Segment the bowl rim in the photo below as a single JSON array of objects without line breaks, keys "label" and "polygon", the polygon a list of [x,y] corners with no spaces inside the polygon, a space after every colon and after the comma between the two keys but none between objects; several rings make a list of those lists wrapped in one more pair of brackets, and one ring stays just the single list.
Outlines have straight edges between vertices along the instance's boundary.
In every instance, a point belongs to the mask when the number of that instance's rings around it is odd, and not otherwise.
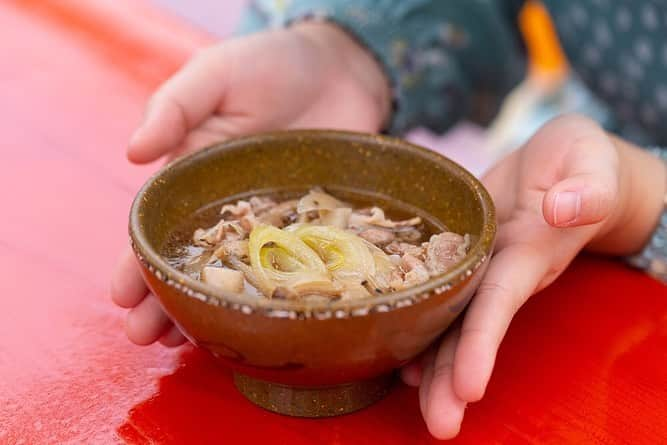
[{"label": "bowl rim", "polygon": [[[448,291],[467,279],[490,258],[494,245],[497,227],[495,206],[489,193],[478,179],[461,165],[434,151],[401,139],[389,136],[340,130],[312,129],[301,129],[266,132],[232,139],[217,143],[169,162],[157,171],[144,183],[135,196],[130,210],[129,221],[130,244],[137,258],[149,272],[159,280],[189,296],[215,306],[229,307],[247,314],[261,312],[268,316],[283,318],[344,318],[348,316],[362,316],[372,312],[385,312],[414,304],[427,299],[432,295]],[[438,275],[419,285],[380,296],[355,300],[319,301],[306,302],[252,297],[242,293],[229,293],[212,288],[174,268],[151,246],[141,228],[141,210],[146,201],[145,197],[149,190],[157,184],[167,172],[194,164],[213,153],[241,149],[248,144],[288,138],[334,138],[344,143],[361,143],[384,144],[410,152],[442,166],[468,184],[479,200],[484,217],[481,234],[464,259],[446,272]]]}]

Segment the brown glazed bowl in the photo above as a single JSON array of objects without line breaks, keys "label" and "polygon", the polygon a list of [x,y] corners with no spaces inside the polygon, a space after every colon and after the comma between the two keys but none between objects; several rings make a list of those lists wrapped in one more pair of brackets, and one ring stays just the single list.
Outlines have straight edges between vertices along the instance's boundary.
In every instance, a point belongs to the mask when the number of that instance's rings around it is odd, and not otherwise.
[{"label": "brown glazed bowl", "polygon": [[[467,305],[484,274],[492,252],[496,230],[495,211],[490,196],[479,181],[462,167],[434,152],[394,138],[338,131],[307,130],[269,133],[228,141],[189,155],[162,168],[142,187],[132,205],[129,227],[133,247],[141,266],[144,279],[167,313],[194,344],[209,351],[235,374],[235,384],[250,401],[270,410],[294,416],[317,417],[344,414],[367,406],[386,394],[392,380],[392,371],[412,359],[438,338]],[[468,255],[450,271],[416,287],[370,299],[316,303],[251,298],[240,294],[227,294],[214,290],[171,267],[159,254],[170,232],[194,211],[220,199],[259,190],[307,189],[316,184],[330,190],[357,190],[376,196],[380,201],[397,200],[426,211],[456,233],[470,233],[473,239]]]}]

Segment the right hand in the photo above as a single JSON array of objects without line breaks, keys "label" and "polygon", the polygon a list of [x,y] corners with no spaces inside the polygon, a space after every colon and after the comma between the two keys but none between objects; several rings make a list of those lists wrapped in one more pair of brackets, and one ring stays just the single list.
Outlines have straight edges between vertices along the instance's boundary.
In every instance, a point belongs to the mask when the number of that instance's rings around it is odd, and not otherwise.
[{"label": "right hand", "polygon": [[[389,113],[390,103],[389,87],[380,67],[371,56],[343,31],[330,24],[303,23],[286,30],[271,31],[226,41],[198,52],[189,63],[160,87],[150,100],[142,123],[132,136],[127,154],[130,162],[145,163],[164,157],[169,159],[229,138],[276,129],[319,127],[375,132],[381,128]],[[130,340],[137,344],[146,345],[159,340],[167,346],[177,346],[186,340],[170,321],[144,283],[132,250],[128,248],[122,256],[112,278],[111,295],[114,302],[124,308],[130,308],[126,320],[126,331]]]}]

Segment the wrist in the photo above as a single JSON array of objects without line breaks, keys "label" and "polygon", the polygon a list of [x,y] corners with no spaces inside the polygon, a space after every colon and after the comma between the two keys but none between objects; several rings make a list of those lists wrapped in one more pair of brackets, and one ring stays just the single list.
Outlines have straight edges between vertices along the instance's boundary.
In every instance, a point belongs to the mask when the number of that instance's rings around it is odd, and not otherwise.
[{"label": "wrist", "polygon": [[619,195],[618,203],[613,213],[602,226],[598,234],[588,246],[591,250],[618,255],[628,255],[638,252],[646,244],[654,230],[664,209],[664,201],[667,190],[667,170],[665,164],[646,151],[611,135],[611,140],[617,150],[619,158]]},{"label": "wrist", "polygon": [[366,48],[359,43],[346,31],[334,24],[328,22],[304,21],[291,25],[290,30],[304,38],[317,47],[319,53],[325,55],[326,59],[327,73],[333,83],[337,84],[351,82],[368,94],[373,101],[376,114],[377,130],[382,129],[389,120],[391,109],[391,90],[389,81],[381,65]]}]

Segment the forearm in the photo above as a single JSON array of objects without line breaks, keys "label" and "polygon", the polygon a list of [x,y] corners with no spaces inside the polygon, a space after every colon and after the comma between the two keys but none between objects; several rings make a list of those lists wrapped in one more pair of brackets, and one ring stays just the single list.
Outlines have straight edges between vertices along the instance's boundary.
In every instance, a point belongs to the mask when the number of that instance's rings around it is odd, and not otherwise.
[{"label": "forearm", "polygon": [[664,201],[667,190],[667,169],[664,162],[647,152],[622,139],[611,136],[613,142],[618,152],[619,160],[619,197],[618,204],[610,217],[604,223],[599,233],[587,247],[592,251],[616,255],[630,255],[638,252],[644,247],[654,231],[661,215],[664,210]]}]

